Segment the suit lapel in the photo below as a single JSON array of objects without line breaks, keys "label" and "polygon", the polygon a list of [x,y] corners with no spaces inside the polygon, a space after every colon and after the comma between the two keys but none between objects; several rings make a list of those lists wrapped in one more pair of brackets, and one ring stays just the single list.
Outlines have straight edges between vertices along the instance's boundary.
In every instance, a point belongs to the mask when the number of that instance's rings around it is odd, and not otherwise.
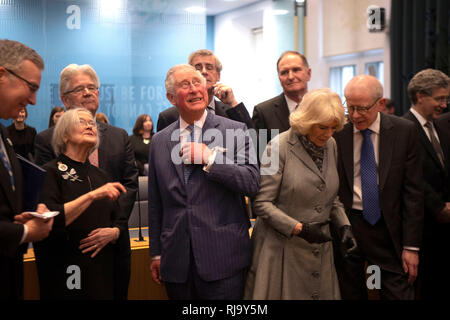
[{"label": "suit lapel", "polygon": [[[4,145],[8,156],[15,180],[16,190],[19,190],[19,186],[21,174],[19,174],[20,166],[17,162],[14,150],[10,142],[9,138],[7,138],[7,134],[6,130],[4,126],[0,124],[0,128]],[[11,185],[9,173],[1,160],[0,163],[0,183],[7,197],[14,212],[18,212],[17,203],[17,196],[13,190]]]},{"label": "suit lapel", "polygon": [[203,143],[210,147],[216,146],[216,143],[221,143],[224,145],[225,141],[219,141],[215,142],[216,137],[214,135],[210,135],[210,134],[205,135],[205,132],[210,129],[216,129],[219,125],[220,124],[216,117],[212,114],[208,113],[203,126],[202,130],[201,143]]},{"label": "suit lapel", "polygon": [[394,146],[395,135],[392,132],[394,126],[389,119],[384,114],[380,113],[381,118],[380,121],[380,128],[379,151],[379,170],[379,189],[382,190],[386,181],[388,174],[391,162]]},{"label": "suit lapel", "polygon": [[[180,121],[178,117],[178,120],[173,123],[172,125],[174,126],[172,130],[168,133],[167,142],[167,146],[169,153],[172,158],[172,154],[177,155],[181,154],[180,153],[181,146],[180,139]],[[173,163],[178,177],[180,181],[180,185],[184,185],[184,180],[183,165],[182,163],[178,164],[173,162],[172,159],[168,159]]]},{"label": "suit lapel", "polygon": [[353,125],[349,122],[344,128],[340,134],[340,137],[341,143],[339,143],[339,152],[340,152],[339,156],[341,157],[345,175],[347,181],[349,185],[349,189],[353,193],[354,179],[354,157],[353,134]]},{"label": "suit lapel", "polygon": [[107,125],[103,123],[99,122],[97,122],[98,130],[98,134],[100,142],[98,149],[98,159],[99,167],[104,166],[106,165],[107,147],[105,141],[107,140],[105,139],[107,132]]},{"label": "suit lapel", "polygon": [[[438,158],[436,152],[433,147],[430,140],[426,134],[426,133],[424,129],[418,120],[414,115],[414,114],[409,111],[408,111],[404,118],[406,118],[414,122],[416,125],[420,133],[420,137],[423,145],[426,151],[434,161],[436,166],[442,170],[444,170],[441,163]],[[439,136],[439,134],[439,132],[436,126],[435,125],[436,131],[437,131]],[[439,137],[441,142],[442,140],[440,135]]]},{"label": "suit lapel", "polygon": [[[289,139],[288,141],[291,146],[290,150],[294,155],[297,158],[307,167],[324,181],[326,181],[325,180],[322,174],[315,163],[312,159],[308,152],[305,149],[296,134],[293,130],[291,130],[289,135]],[[326,156],[327,158],[327,153],[325,153],[324,156],[324,166],[326,165],[325,160]]]},{"label": "suit lapel", "polygon": [[285,131],[289,129],[290,128],[289,119],[289,115],[290,115],[286,100],[283,93],[279,97],[278,101],[274,104],[275,109],[274,107],[275,116],[279,119],[281,126],[280,131]]}]

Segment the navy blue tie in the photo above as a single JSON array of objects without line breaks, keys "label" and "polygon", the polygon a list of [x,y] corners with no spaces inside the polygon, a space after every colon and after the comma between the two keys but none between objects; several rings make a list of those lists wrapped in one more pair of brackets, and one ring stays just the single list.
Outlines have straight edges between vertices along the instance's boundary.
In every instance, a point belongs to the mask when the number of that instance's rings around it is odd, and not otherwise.
[{"label": "navy blue tie", "polygon": [[[7,170],[10,177],[11,186],[13,191],[15,191],[15,184],[14,177],[11,166],[7,159],[6,152],[3,148],[0,141],[0,157],[4,165]],[[2,135],[0,133],[0,139],[2,139]]]},{"label": "navy blue tie", "polygon": [[381,212],[379,204],[379,197],[377,177],[377,168],[375,160],[374,149],[371,138],[371,129],[366,129],[361,131],[363,138],[360,161],[360,168],[362,192],[363,211],[363,215],[366,221],[367,221],[374,226],[381,216]]},{"label": "navy blue tie", "polygon": [[[194,166],[193,164],[183,165],[184,171],[183,170],[184,176],[184,180],[185,184],[187,184],[189,177],[192,172],[194,168]],[[187,142],[193,142],[195,141],[194,130],[194,125],[189,125],[188,127],[190,131],[190,134],[188,138],[187,137]]]}]

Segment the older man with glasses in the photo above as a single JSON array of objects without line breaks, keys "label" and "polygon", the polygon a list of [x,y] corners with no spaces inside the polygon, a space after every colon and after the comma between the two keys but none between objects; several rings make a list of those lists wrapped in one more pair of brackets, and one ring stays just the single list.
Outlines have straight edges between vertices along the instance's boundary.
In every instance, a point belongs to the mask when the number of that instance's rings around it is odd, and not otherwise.
[{"label": "older man with glasses", "polygon": [[[131,146],[127,132],[122,129],[103,123],[97,123],[100,146],[89,155],[90,163],[103,169],[109,174],[112,180],[120,183],[125,186],[127,192],[121,195],[119,199],[122,214],[129,218],[136,198],[138,170],[135,165],[134,151]],[[70,64],[61,71],[59,87],[60,97],[67,110],[83,107],[90,111],[94,117],[99,107],[99,92],[100,82],[94,69],[88,65]],[[115,298],[122,300],[127,298],[130,275],[130,260],[131,254],[128,227],[127,231],[120,234],[118,247],[119,253],[115,255],[115,285]],[[44,164],[56,157],[50,141],[55,127],[52,127],[38,134],[35,141],[35,156],[37,164]]]},{"label": "older man with glasses", "polygon": [[450,90],[450,78],[443,72],[433,69],[426,69],[417,73],[410,81],[408,87],[408,93],[411,103],[411,108],[403,117],[412,121],[419,131],[422,159],[425,210],[424,247],[421,253],[421,261],[419,277],[421,299],[429,299],[450,297],[448,290],[450,279],[441,273],[437,271],[450,260],[447,256],[449,252],[450,228],[450,148],[448,138],[443,127],[437,126],[436,121],[447,107]]},{"label": "older man with glasses", "polygon": [[417,275],[419,259],[418,252],[421,247],[421,239],[423,223],[423,199],[421,162],[416,129],[410,121],[379,112],[384,108],[385,100],[381,83],[374,77],[360,74],[349,81],[344,92],[350,121],[335,137],[338,147],[338,169],[340,181],[339,198],[343,203],[358,243],[359,252],[345,259],[337,257],[337,269],[343,299],[367,299],[366,274],[364,267],[365,262],[378,267],[379,272],[378,277],[381,281],[380,298],[385,299],[414,299],[413,284]]}]

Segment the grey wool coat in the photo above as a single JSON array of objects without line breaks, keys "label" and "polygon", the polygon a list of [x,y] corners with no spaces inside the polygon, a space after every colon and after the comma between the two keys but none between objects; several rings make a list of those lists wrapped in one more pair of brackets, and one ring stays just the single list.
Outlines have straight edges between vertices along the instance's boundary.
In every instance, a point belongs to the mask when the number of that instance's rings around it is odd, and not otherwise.
[{"label": "grey wool coat", "polygon": [[[251,267],[248,274],[244,299],[340,299],[340,292],[334,264],[332,242],[312,244],[297,236],[291,236],[297,222],[318,222],[331,219],[331,223],[339,227],[350,224],[337,195],[339,182],[336,164],[337,160],[337,150],[335,141],[332,137],[326,142],[323,164],[323,173],[321,173],[293,130],[290,129],[271,141],[265,151],[265,156],[274,156],[279,149],[279,157],[273,157],[270,163],[266,165],[263,157],[261,169],[261,187],[253,203],[253,210],[257,217],[252,236],[254,250]],[[269,174],[264,170],[279,159],[278,170]],[[329,233],[331,228],[327,224],[322,231]]]}]

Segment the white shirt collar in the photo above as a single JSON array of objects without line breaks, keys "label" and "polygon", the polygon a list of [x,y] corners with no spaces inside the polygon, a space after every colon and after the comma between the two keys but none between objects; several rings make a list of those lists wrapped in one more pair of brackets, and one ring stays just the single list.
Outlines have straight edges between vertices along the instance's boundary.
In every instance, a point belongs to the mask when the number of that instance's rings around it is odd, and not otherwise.
[{"label": "white shirt collar", "polygon": [[[206,108],[201,118],[198,120],[194,122],[194,126],[198,128],[202,129],[205,122],[206,121],[207,113]],[[189,125],[180,115],[180,132],[183,132]]]},{"label": "white shirt collar", "polygon": [[424,118],[421,114],[412,107],[411,106],[410,110],[419,122],[422,125],[420,126],[425,126],[425,125],[428,121],[428,120]]},{"label": "white shirt collar", "polygon": [[288,106],[289,112],[292,113],[296,108],[298,104],[298,103],[288,97],[286,96],[288,95],[284,95],[285,98]]}]

